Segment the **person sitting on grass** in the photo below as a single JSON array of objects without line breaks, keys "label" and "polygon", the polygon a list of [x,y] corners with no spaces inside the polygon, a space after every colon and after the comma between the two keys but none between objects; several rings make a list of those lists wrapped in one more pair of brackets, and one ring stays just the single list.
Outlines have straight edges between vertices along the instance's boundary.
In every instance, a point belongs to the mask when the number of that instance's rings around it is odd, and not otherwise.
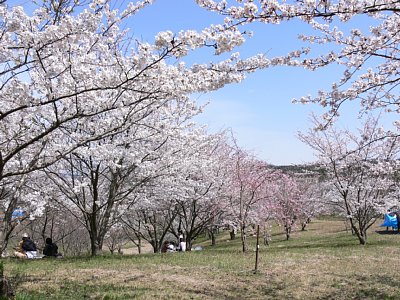
[{"label": "person sitting on grass", "polygon": [[59,253],[58,252],[58,246],[54,243],[53,242],[51,238],[46,238],[46,244],[43,250],[44,257],[59,257],[63,256]]},{"label": "person sitting on grass", "polygon": [[175,252],[176,250],[176,248],[173,242],[169,241],[164,241],[163,245],[162,243],[161,253],[171,252]]},{"label": "person sitting on grass", "polygon": [[32,259],[37,257],[37,250],[36,245],[29,237],[27,233],[23,233],[22,239],[17,246],[14,255],[19,258],[23,258]]}]

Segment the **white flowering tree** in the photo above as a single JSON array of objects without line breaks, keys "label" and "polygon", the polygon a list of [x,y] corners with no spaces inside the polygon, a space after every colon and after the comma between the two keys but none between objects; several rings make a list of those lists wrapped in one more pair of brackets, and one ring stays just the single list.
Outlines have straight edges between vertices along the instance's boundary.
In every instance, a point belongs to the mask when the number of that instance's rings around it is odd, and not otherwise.
[{"label": "white flowering tree", "polygon": [[[199,5],[209,10],[214,11],[226,16],[224,24],[226,29],[236,31],[238,27],[255,22],[278,25],[284,22],[299,21],[309,25],[316,34],[308,36],[299,31],[299,39],[305,43],[304,47],[299,50],[295,49],[283,57],[271,59],[271,64],[279,64],[293,66],[299,66],[314,70],[330,65],[337,65],[342,68],[343,74],[332,87],[329,91],[320,90],[315,97],[306,96],[298,100],[304,103],[313,102],[327,108],[321,127],[330,124],[339,114],[344,102],[351,101],[359,101],[361,112],[384,108],[388,112],[398,112],[399,106],[399,46],[400,36],[398,28],[400,4],[399,0],[341,0],[267,1],[239,0],[233,1],[195,0]],[[371,25],[366,28],[365,24]]]},{"label": "white flowering tree", "polygon": [[[149,113],[148,108],[144,107],[136,114],[137,120],[125,131],[100,140],[83,145],[64,158],[45,169],[47,175],[61,195],[55,198],[59,203],[71,208],[71,212],[79,211],[80,219],[90,235],[92,256],[102,249],[104,238],[108,231],[134,204],[138,199],[144,201],[140,205],[142,214],[151,210],[147,202],[139,197],[144,194],[143,188],[149,185],[146,189],[146,196],[155,193],[154,179],[161,176],[170,176],[170,169],[176,161],[173,151],[177,149],[176,144],[189,125],[187,121],[198,111],[194,105],[185,99],[184,101],[171,101],[163,104],[161,109]],[[91,129],[84,126],[75,126],[81,131]],[[158,249],[156,243],[154,249]]]},{"label": "white flowering tree", "polygon": [[105,235],[121,214],[119,207],[123,202],[134,202],[136,199],[134,192],[140,186],[150,179],[145,176],[142,177],[136,165],[119,160],[121,166],[116,168],[109,167],[106,162],[92,156],[83,157],[75,152],[69,156],[50,167],[46,171],[47,176],[51,179],[51,186],[59,192],[57,196],[52,200],[67,208],[69,212],[77,217],[77,218],[88,231],[91,243],[91,254],[96,255],[98,251],[102,249]]},{"label": "white flowering tree", "polygon": [[300,135],[300,138],[314,150],[318,156],[320,162],[326,169],[326,179],[331,188],[327,189],[330,203],[338,207],[350,223],[353,231],[359,239],[360,244],[365,244],[367,240],[367,229],[372,226],[387,205],[392,202],[393,192],[395,188],[395,176],[398,169],[398,164],[400,146],[398,137],[387,137],[386,132],[380,127],[376,119],[369,118],[357,133],[353,133],[347,130],[337,130],[333,128],[322,131],[311,130],[306,134]]},{"label": "white flowering tree", "polygon": [[181,163],[176,177],[178,188],[175,198],[175,202],[178,214],[171,231],[177,238],[181,230],[185,237],[186,247],[190,252],[194,240],[200,235],[219,223],[221,215],[224,214],[226,205],[226,198],[224,193],[226,189],[229,157],[225,156],[225,137],[223,133],[212,135],[208,135],[200,130],[197,130],[191,145],[181,159]]},{"label": "white flowering tree", "polygon": [[224,177],[223,166],[224,158],[218,150],[218,146],[221,139],[221,135],[208,135],[201,129],[189,128],[180,135],[176,134],[164,144],[160,151],[165,152],[161,160],[155,162],[157,166],[165,165],[161,172],[146,185],[138,191],[137,195],[139,199],[122,218],[122,222],[127,226],[129,235],[137,240],[146,240],[151,244],[155,253],[160,251],[163,243],[167,238],[178,238],[178,232],[183,231],[188,250],[190,250],[194,239],[204,232],[222,212],[223,202],[220,195]]},{"label": "white flowering tree", "polygon": [[143,194],[139,193],[139,199],[121,218],[121,223],[128,238],[136,244],[139,253],[141,253],[142,241],[147,241],[152,247],[154,253],[160,253],[163,243],[168,235],[171,227],[177,215],[177,211],[174,203],[171,198],[167,199],[168,195],[169,186],[165,187],[156,179],[153,183],[148,186]]},{"label": "white flowering tree", "polygon": [[[245,41],[239,31],[225,31],[219,26],[211,26],[199,31],[161,32],[156,36],[153,44],[135,39],[129,31],[120,29],[121,24],[128,19],[134,23],[135,14],[153,2],[149,0],[130,2],[123,11],[112,10],[108,1],[96,0],[80,5],[74,1],[38,1],[38,7],[26,12],[21,6],[9,7],[6,1],[0,4],[0,183],[3,211],[12,211],[16,204],[9,199],[17,199],[9,193],[18,193],[24,181],[25,175],[47,167],[67,156],[80,147],[125,131],[142,116],[144,110],[150,113],[163,107],[168,101],[178,99],[185,100],[190,93],[216,90],[227,84],[242,81],[244,73],[254,70],[262,57],[241,60],[236,53],[227,59],[203,64],[185,65],[184,58],[190,52],[203,47],[213,46],[217,55],[231,50]],[[10,220],[7,213],[3,221],[2,231]],[[7,194],[7,201],[3,196]]]},{"label": "white flowering tree", "polygon": [[167,148],[177,150],[169,152],[174,158],[166,159],[165,155],[162,160],[157,160],[157,165],[160,164],[166,166],[162,171],[155,176],[145,185],[140,188],[136,193],[137,201],[131,205],[125,206],[124,212],[121,216],[120,222],[130,240],[134,242],[138,248],[138,252],[141,253],[142,241],[147,241],[152,247],[154,253],[159,253],[165,240],[170,232],[171,227],[177,216],[177,211],[174,199],[180,189],[177,185],[175,170],[180,150],[172,147]]}]

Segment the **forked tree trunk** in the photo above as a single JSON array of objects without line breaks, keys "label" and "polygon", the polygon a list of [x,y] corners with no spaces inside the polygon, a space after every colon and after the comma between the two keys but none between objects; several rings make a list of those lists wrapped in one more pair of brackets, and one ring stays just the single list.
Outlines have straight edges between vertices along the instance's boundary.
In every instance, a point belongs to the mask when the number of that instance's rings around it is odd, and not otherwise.
[{"label": "forked tree trunk", "polygon": [[100,251],[101,250],[98,244],[97,239],[94,233],[90,232],[92,233],[89,233],[90,238],[91,252],[91,256],[96,256]]},{"label": "forked tree trunk", "polygon": [[186,251],[191,251],[192,247],[193,247],[193,243],[191,239],[187,238],[186,241]]},{"label": "forked tree trunk", "polygon": [[354,220],[352,219],[350,219],[351,229],[352,227],[352,233],[357,236],[361,245],[365,245],[367,242],[367,229],[365,228],[359,228],[354,224]]},{"label": "forked tree trunk", "polygon": [[216,245],[216,238],[215,233],[212,227],[208,229],[208,235],[211,240],[211,245],[214,246]]},{"label": "forked tree trunk", "polygon": [[286,237],[286,240],[289,240],[290,238],[292,227],[292,225],[291,225],[288,224],[284,225]]}]

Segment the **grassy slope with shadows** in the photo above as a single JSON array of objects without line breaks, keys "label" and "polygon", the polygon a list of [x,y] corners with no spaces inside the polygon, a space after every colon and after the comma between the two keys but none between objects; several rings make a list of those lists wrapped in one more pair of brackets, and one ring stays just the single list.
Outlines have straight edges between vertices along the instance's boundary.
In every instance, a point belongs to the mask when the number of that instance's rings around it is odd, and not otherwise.
[{"label": "grassy slope with shadows", "polygon": [[359,245],[357,239],[345,230],[343,221],[331,219],[313,221],[305,231],[295,231],[290,240],[286,241],[281,229],[276,227],[272,228],[272,241],[270,246],[261,245],[259,272],[253,275],[255,255],[255,237],[249,237],[248,242],[252,250],[245,254],[241,253],[240,240],[228,241],[229,234],[224,232],[218,236],[217,245],[211,248],[209,241],[197,241],[205,247],[203,251],[180,253],[152,254],[125,256],[112,256],[68,258],[57,260],[20,261],[15,259],[4,259],[6,273],[12,280],[17,292],[17,299],[155,299],[343,299],[400,299],[400,234],[376,234],[377,226],[371,229],[367,246]]}]

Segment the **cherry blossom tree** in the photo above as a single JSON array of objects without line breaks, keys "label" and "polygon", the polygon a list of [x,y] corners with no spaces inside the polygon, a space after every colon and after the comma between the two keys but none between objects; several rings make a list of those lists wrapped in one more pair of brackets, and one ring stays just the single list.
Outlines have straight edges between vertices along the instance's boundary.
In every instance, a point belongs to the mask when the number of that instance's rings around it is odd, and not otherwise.
[{"label": "cherry blossom tree", "polygon": [[125,232],[122,225],[121,224],[117,224],[112,227],[107,233],[105,237],[105,243],[112,254],[114,254],[116,250],[118,254],[123,254],[122,248],[127,242],[127,240]]},{"label": "cherry blossom tree", "polygon": [[[360,104],[360,112],[370,111],[376,109],[399,113],[399,41],[400,37],[398,28],[400,4],[399,0],[341,0],[319,1],[315,0],[295,1],[259,1],[245,0],[230,1],[196,0],[198,4],[208,10],[218,12],[226,17],[223,25],[226,30],[238,31],[238,27],[251,23],[258,22],[277,25],[285,22],[298,21],[306,23],[314,30],[315,34],[308,36],[299,32],[299,39],[305,43],[304,47],[278,57],[271,58],[271,65],[277,64],[304,67],[310,70],[314,70],[331,65],[337,65],[343,68],[343,74],[329,91],[320,90],[316,96],[305,96],[298,100],[303,103],[315,102],[327,108],[320,125],[324,127],[332,122],[339,114],[344,102],[357,100]],[[364,30],[366,23],[371,25]]]},{"label": "cherry blossom tree", "polygon": [[274,180],[274,184],[270,185],[268,190],[269,196],[274,204],[273,209],[274,220],[281,226],[284,228],[287,241],[290,237],[293,229],[303,213],[305,213],[305,208],[307,204],[304,192],[297,182],[296,179],[285,174],[282,174]]},{"label": "cherry blossom tree", "polygon": [[328,213],[327,208],[326,210],[327,205],[323,202],[323,187],[322,170],[320,166],[316,167],[316,163],[311,165],[305,165],[306,171],[298,173],[294,172],[290,172],[288,175],[294,180],[299,191],[300,197],[298,201],[297,216],[297,224],[301,225],[301,229],[302,231],[306,230],[306,226],[311,222],[312,218]]},{"label": "cherry blossom tree", "polygon": [[186,249],[190,251],[194,240],[201,234],[207,231],[212,227],[220,223],[221,217],[225,212],[226,206],[226,196],[224,193],[226,189],[226,180],[229,171],[228,164],[229,157],[226,154],[225,133],[211,135],[207,135],[205,132],[197,131],[196,138],[192,141],[192,145],[182,159],[179,171],[176,177],[178,181],[178,192],[175,197],[175,201],[178,214],[174,225],[171,229],[173,234],[177,237],[179,236],[179,230],[183,232],[186,243]]},{"label": "cherry blossom tree", "polygon": [[[70,170],[63,168],[58,170],[72,173],[67,175],[62,172],[56,172],[53,170],[47,170],[46,173],[51,179],[54,187],[59,191],[59,195],[55,200],[66,207],[72,207],[69,211],[77,216],[81,221],[89,233],[91,242],[91,251],[92,255],[96,255],[98,251],[102,249],[104,238],[107,232],[120,216],[119,205],[124,201],[135,201],[136,199],[133,193],[147,178],[137,178],[136,168],[131,165],[113,170],[108,166],[103,166],[104,162],[97,160],[93,157],[84,158],[74,153],[65,160],[66,167],[70,166]],[[61,161],[53,166],[59,168],[62,166]],[[75,214],[77,208],[79,213]]]},{"label": "cherry blossom tree", "polygon": [[[190,52],[200,48],[212,46],[217,55],[232,50],[245,41],[239,31],[225,31],[219,26],[210,26],[199,31],[182,31],[176,34],[169,31],[161,32],[156,36],[153,44],[135,39],[129,31],[120,28],[125,20],[133,20],[137,12],[145,8],[153,2],[149,0],[128,3],[123,11],[112,10],[108,1],[94,0],[81,5],[74,1],[59,0],[38,2],[38,7],[28,14],[21,6],[11,7],[5,2],[0,4],[0,123],[0,188],[5,211],[12,211],[17,195],[25,180],[24,176],[36,170],[41,170],[66,157],[80,147],[128,130],[132,124],[139,121],[145,116],[144,112],[151,113],[160,109],[169,101],[179,99],[185,102],[191,93],[215,90],[227,84],[242,81],[246,72],[253,72],[262,59],[267,66],[268,61],[260,57],[241,60],[237,53],[226,59],[217,59],[212,63],[185,65],[184,57]],[[2,232],[9,221],[6,217],[3,221]]]},{"label": "cherry blossom tree", "polygon": [[174,186],[164,184],[171,178],[159,177],[150,181],[151,182],[138,192],[138,196],[139,200],[124,213],[121,218],[121,223],[129,237],[132,240],[137,244],[139,253],[141,252],[141,241],[147,241],[153,248],[153,253],[159,253],[164,242],[177,215],[177,211],[173,199],[175,195],[173,192]]},{"label": "cherry blossom tree", "polygon": [[387,137],[386,132],[380,127],[377,119],[370,118],[365,121],[363,128],[356,133],[345,130],[339,130],[332,128],[325,131],[310,130],[307,134],[301,134],[300,138],[314,150],[318,156],[321,164],[326,168],[326,181],[331,187],[327,189],[330,202],[338,207],[349,221],[353,231],[359,239],[360,244],[365,244],[367,240],[367,231],[381,215],[382,210],[386,207],[387,203],[392,201],[393,196],[392,191],[395,187],[395,175],[398,169],[399,145],[399,137]]},{"label": "cherry blossom tree", "polygon": [[304,182],[303,180],[297,180],[297,183],[300,189],[302,196],[300,200],[301,207],[300,211],[298,215],[298,220],[301,226],[302,231],[306,230],[307,225],[311,222],[312,219],[326,213],[325,205],[322,199],[323,192],[322,191],[319,180],[308,180],[308,182]]},{"label": "cherry blossom tree", "polygon": [[219,142],[224,135],[208,135],[201,129],[192,128],[180,135],[175,135],[160,149],[169,152],[169,156],[164,155],[162,160],[156,162],[158,166],[165,164],[164,172],[155,178],[138,191],[137,195],[139,201],[130,207],[128,212],[123,215],[122,221],[126,226],[131,237],[135,235],[137,240],[146,240],[151,244],[155,253],[160,251],[164,241],[172,235],[177,238],[180,231],[184,232],[187,248],[191,250],[192,242],[195,239],[217,220],[219,215],[223,212],[223,203],[221,199],[221,187],[224,182],[223,162],[227,160],[219,150]]},{"label": "cherry blossom tree", "polygon": [[225,192],[228,201],[227,214],[226,218],[231,224],[240,228],[243,253],[247,251],[247,236],[246,231],[248,226],[263,222],[267,217],[270,204],[267,190],[269,185],[277,174],[277,172],[271,169],[266,162],[257,159],[248,153],[239,148],[235,143],[231,157],[230,175],[226,186],[227,190]]},{"label": "cherry blossom tree", "polygon": [[[104,238],[108,231],[126,211],[130,209],[143,193],[142,188],[158,177],[170,175],[168,170],[174,162],[173,153],[171,146],[181,131],[185,129],[187,119],[191,117],[193,107],[186,111],[181,104],[178,112],[174,104],[172,111],[165,109],[159,112],[141,117],[138,123],[131,126],[126,132],[94,142],[88,143],[75,150],[71,154],[44,170],[62,195],[54,199],[66,207],[72,206],[71,212],[77,209],[90,236],[92,251],[92,256],[102,249]],[[145,207],[148,203],[142,199],[140,214],[146,216],[152,210]],[[154,183],[151,183],[148,193],[153,193]],[[160,248],[154,243],[156,252]],[[80,130],[86,130],[83,126]],[[159,122],[160,117],[163,121]]]}]

